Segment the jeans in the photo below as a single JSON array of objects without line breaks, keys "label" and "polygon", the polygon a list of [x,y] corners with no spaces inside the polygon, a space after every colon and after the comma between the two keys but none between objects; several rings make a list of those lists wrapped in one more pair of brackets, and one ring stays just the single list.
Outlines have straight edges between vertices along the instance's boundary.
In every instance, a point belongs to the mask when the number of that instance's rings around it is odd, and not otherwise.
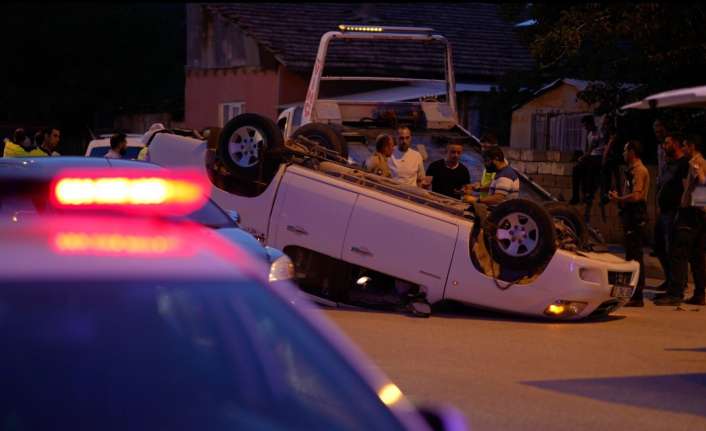
[{"label": "jeans", "polygon": [[654,251],[662,267],[666,285],[669,286],[671,282],[670,261],[669,251],[673,232],[674,222],[676,215],[676,211],[671,211],[661,211],[656,221],[654,229]]},{"label": "jeans", "polygon": [[674,231],[670,247],[670,259],[671,283],[667,291],[670,296],[683,299],[688,279],[688,268],[690,263],[695,286],[694,296],[703,296],[706,276],[704,247],[706,246],[706,214],[700,209],[692,207],[679,209],[674,224]]},{"label": "jeans", "polygon": [[[601,168],[601,190],[600,188],[602,202],[608,202],[608,192],[611,190],[620,190],[621,186],[621,177],[619,167],[619,163],[614,160],[609,159]],[[615,185],[613,188],[613,182],[614,181]]]},{"label": "jeans", "polygon": [[625,203],[620,215],[623,227],[624,237],[625,257],[626,261],[635,260],[639,263],[640,272],[637,287],[632,298],[640,299],[642,298],[645,281],[645,271],[643,253],[643,249],[645,233],[645,229],[647,222],[647,212],[646,203],[644,201],[632,203]]}]

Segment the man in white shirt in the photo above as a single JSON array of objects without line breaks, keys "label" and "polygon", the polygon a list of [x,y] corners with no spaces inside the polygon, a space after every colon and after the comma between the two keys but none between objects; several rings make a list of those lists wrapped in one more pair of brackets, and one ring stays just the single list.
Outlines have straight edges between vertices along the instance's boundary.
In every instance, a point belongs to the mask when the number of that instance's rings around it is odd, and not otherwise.
[{"label": "man in white shirt", "polygon": [[410,148],[412,140],[411,130],[405,126],[400,126],[397,131],[397,140],[398,144],[393,153],[388,160],[388,164],[393,178],[403,184],[422,187],[425,176],[425,172],[422,155],[417,151]]}]

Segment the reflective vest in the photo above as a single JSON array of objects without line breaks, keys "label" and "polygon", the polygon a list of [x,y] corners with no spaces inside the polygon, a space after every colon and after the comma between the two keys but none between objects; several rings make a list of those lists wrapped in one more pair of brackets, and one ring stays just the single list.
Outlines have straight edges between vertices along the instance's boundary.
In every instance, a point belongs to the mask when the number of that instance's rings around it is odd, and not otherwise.
[{"label": "reflective vest", "polygon": [[3,157],[9,157],[7,158],[18,157],[37,157],[48,156],[45,152],[37,148],[32,149],[31,151],[27,151],[21,146],[15,143],[8,139],[5,139],[5,149],[4,147]]},{"label": "reflective vest", "polygon": [[[495,172],[487,172],[484,168],[480,183],[480,187],[482,188],[486,188],[490,186],[490,185],[494,179],[496,174]],[[480,197],[486,197],[488,194],[487,190],[483,192],[480,192]]]},{"label": "reflective vest", "polygon": [[138,160],[146,161],[150,161],[149,151],[148,147],[143,147],[138,154],[137,159]]}]

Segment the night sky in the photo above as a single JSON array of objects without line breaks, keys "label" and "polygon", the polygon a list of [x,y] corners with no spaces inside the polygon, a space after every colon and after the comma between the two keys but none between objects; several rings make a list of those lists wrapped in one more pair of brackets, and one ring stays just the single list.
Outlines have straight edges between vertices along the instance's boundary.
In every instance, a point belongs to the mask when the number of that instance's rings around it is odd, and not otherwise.
[{"label": "night sky", "polygon": [[111,124],[113,116],[122,112],[171,112],[179,118],[183,107],[185,49],[185,4],[179,4],[29,4],[0,5],[0,19],[2,23],[0,82],[4,83],[0,96],[0,123],[7,125],[58,123],[68,128],[81,124],[99,128]]}]

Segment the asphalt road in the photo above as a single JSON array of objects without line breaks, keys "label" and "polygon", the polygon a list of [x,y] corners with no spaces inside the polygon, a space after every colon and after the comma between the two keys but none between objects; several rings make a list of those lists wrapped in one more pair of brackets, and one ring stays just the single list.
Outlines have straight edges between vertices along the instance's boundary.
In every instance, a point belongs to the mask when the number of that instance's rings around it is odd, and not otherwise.
[{"label": "asphalt road", "polygon": [[706,430],[706,307],[686,306],[682,312],[672,307],[655,307],[651,302],[643,309],[622,309],[606,320],[583,323],[553,323],[506,316],[456,305],[445,306],[428,319],[413,318],[403,314],[340,309],[324,309],[326,315],[339,325],[415,403],[451,403],[465,413],[473,430],[670,430]]}]

